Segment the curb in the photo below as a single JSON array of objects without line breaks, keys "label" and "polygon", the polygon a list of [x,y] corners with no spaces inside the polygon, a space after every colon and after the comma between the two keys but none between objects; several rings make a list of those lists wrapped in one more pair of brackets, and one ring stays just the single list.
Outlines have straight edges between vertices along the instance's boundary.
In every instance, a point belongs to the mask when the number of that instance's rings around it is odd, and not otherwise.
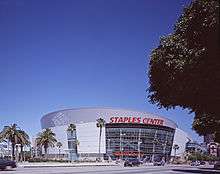
[{"label": "curb", "polygon": [[118,166],[115,164],[97,164],[95,165],[96,164],[92,165],[85,164],[87,165],[29,165],[25,166],[24,164],[24,166],[20,165],[19,167],[26,168],[39,168],[54,167],[86,167],[101,166]]}]

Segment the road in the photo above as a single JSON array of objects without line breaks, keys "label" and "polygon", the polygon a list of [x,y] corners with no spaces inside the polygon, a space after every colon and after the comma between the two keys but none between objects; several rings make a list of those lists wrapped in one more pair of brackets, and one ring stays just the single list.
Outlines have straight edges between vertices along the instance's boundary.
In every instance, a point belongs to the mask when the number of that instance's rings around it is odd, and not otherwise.
[{"label": "road", "polygon": [[129,167],[125,168],[121,166],[92,166],[90,167],[50,167],[30,168],[22,168],[20,167],[14,170],[15,169],[12,170],[0,171],[0,174],[185,174],[183,173],[191,174],[200,173],[205,174],[218,173],[220,174],[220,171],[216,171],[204,169],[199,169],[195,167],[186,167],[180,166],[176,167],[166,166],[162,167],[158,166],[151,166],[145,167],[147,166],[135,167]]}]

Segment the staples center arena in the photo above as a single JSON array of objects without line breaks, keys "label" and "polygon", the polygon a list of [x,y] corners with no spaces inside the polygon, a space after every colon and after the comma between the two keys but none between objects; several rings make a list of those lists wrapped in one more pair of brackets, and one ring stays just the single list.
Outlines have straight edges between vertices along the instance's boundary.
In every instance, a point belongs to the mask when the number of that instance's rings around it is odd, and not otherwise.
[{"label": "staples center arena", "polygon": [[[124,109],[102,108],[78,108],[74,109],[67,109],[54,112],[44,115],[41,120],[41,125],[42,129],[50,128],[56,135],[56,140],[62,143],[62,146],[59,150],[56,146],[47,150],[50,158],[57,158],[58,153],[60,158],[72,160],[95,159],[99,157],[99,146],[100,128],[97,127],[97,119],[102,117],[105,121],[105,126],[102,128],[100,146],[101,157],[105,159],[110,159],[114,160],[118,159],[135,158],[139,157],[150,160],[153,158],[159,158],[164,157],[168,160],[172,154],[173,144],[178,144],[180,153],[184,153],[186,142],[190,139],[185,132],[177,128],[177,125],[171,120],[164,117],[148,113]],[[67,129],[71,124],[75,129]]]}]

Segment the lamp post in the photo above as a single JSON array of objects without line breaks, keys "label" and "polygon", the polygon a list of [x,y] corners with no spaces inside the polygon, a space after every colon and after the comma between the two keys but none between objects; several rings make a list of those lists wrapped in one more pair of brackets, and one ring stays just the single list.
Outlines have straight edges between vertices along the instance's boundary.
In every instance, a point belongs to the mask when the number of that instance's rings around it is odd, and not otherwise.
[{"label": "lamp post", "polygon": [[140,144],[142,143],[141,140],[141,129],[139,129],[138,140],[138,158],[140,161]]},{"label": "lamp post", "polygon": [[111,139],[107,139],[108,143],[108,150],[107,148],[108,153],[106,154],[108,154],[108,158],[110,158],[110,143]]},{"label": "lamp post", "polygon": [[166,154],[166,143],[165,143],[163,144],[162,145],[163,149],[163,153],[164,157],[166,156],[165,152]]},{"label": "lamp post", "polygon": [[166,160],[166,148],[167,144],[168,132],[166,132],[166,137],[165,142],[166,143],[162,144],[163,148],[163,152],[165,160]]},{"label": "lamp post", "polygon": [[153,143],[153,149],[152,160],[154,163],[155,153],[155,144],[157,140],[156,137],[157,139],[157,129],[155,132]]},{"label": "lamp post", "polygon": [[123,161],[123,154],[124,148],[122,147],[121,157]]},{"label": "lamp post", "polygon": [[120,131],[120,153],[121,155],[120,156],[123,161],[123,153],[122,140],[122,136],[127,135],[124,133],[123,135],[121,128]]}]

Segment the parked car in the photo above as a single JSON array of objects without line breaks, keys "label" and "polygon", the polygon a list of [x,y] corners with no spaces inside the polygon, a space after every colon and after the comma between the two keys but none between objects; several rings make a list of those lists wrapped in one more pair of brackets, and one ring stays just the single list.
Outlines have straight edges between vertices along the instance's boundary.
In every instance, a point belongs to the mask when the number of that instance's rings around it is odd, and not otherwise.
[{"label": "parked car", "polygon": [[191,164],[191,166],[199,166],[200,164],[200,162],[198,161],[192,161]]},{"label": "parked car", "polygon": [[17,167],[16,162],[9,160],[4,159],[0,159],[0,170],[4,170],[8,167],[12,168],[16,168]]},{"label": "parked car", "polygon": [[153,165],[156,166],[164,166],[165,165],[165,161],[163,160],[159,161],[157,161],[153,162]]},{"label": "parked car", "polygon": [[209,165],[214,165],[215,163],[215,161],[209,161],[209,163],[208,161]]},{"label": "parked car", "polygon": [[129,167],[138,166],[139,166],[143,163],[138,159],[136,158],[133,158],[125,160],[124,164],[124,168],[125,167],[131,166]]},{"label": "parked car", "polygon": [[118,164],[120,164],[120,160],[118,159],[116,159],[115,163]]},{"label": "parked car", "polygon": [[217,161],[214,165],[214,169],[220,170],[220,161]]},{"label": "parked car", "polygon": [[200,161],[200,165],[205,165],[207,163],[204,161]]}]

